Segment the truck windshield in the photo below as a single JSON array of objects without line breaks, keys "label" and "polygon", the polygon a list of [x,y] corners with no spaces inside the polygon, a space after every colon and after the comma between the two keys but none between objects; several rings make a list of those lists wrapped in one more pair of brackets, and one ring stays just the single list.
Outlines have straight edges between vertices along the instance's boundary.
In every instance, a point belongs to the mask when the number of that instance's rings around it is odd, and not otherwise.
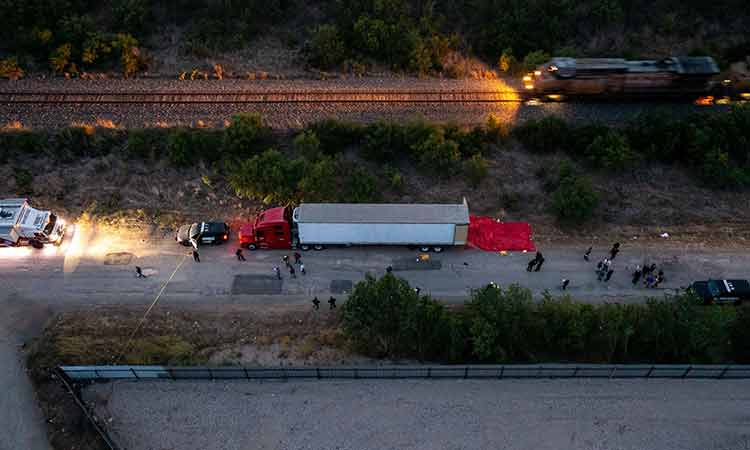
[{"label": "truck windshield", "polygon": [[49,216],[48,221],[43,230],[44,234],[48,236],[52,234],[57,218],[55,215],[50,213]]}]

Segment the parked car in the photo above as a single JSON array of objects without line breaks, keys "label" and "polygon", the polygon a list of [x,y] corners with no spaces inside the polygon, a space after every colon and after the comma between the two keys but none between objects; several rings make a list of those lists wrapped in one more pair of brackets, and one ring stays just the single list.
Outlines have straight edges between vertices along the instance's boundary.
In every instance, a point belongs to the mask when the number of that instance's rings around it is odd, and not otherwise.
[{"label": "parked car", "polygon": [[227,223],[219,222],[201,222],[199,223],[187,224],[180,227],[176,234],[176,241],[184,246],[195,245],[193,246],[212,244],[220,244],[225,242],[229,239],[230,229]]},{"label": "parked car", "polygon": [[693,282],[689,288],[707,304],[733,304],[738,305],[743,301],[750,300],[750,283],[746,280],[729,280],[724,279],[720,280],[715,280],[699,281]]}]

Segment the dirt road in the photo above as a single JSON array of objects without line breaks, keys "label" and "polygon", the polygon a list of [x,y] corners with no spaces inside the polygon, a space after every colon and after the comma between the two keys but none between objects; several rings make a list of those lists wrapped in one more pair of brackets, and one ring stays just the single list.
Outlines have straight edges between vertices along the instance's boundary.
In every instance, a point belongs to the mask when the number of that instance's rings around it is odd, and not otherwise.
[{"label": "dirt road", "polygon": [[89,398],[97,400],[98,413],[107,420],[120,443],[131,449],[178,448],[182,450],[255,449],[548,449],[667,450],[672,449],[709,450],[750,449],[749,384],[746,380],[719,381],[707,380],[362,380],[358,381],[261,383],[251,382],[123,382],[112,385],[94,385],[86,391]]}]

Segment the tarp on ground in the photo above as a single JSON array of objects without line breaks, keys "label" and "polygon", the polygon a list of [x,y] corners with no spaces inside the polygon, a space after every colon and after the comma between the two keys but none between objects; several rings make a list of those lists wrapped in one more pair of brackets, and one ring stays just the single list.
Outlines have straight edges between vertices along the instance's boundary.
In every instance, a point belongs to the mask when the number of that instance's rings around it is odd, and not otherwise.
[{"label": "tarp on ground", "polygon": [[481,216],[471,216],[467,240],[469,246],[488,251],[535,251],[536,249],[532,239],[532,232],[530,224],[526,222],[501,222],[491,217]]}]

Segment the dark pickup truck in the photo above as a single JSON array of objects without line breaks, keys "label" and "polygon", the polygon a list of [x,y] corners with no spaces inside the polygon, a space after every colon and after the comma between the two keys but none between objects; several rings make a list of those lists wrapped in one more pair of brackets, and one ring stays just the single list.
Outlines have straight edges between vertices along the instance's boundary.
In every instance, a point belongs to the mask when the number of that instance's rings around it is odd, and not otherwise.
[{"label": "dark pickup truck", "polygon": [[187,246],[194,244],[195,246],[203,244],[218,244],[226,242],[228,239],[230,230],[228,224],[221,222],[200,222],[181,226],[178,230],[175,238],[178,243]]},{"label": "dark pickup truck", "polygon": [[733,304],[738,305],[744,301],[750,300],[750,283],[746,280],[708,280],[706,281],[697,281],[692,283],[690,287],[706,304]]}]

